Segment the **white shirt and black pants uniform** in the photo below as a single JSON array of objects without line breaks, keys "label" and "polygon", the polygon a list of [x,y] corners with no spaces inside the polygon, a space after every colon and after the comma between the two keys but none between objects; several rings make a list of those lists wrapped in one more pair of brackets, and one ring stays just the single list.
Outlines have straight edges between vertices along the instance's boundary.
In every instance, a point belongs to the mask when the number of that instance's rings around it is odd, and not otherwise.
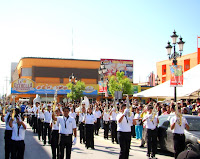
[{"label": "white shirt and black pants uniform", "polygon": [[94,123],[94,127],[95,135],[98,135],[99,134],[100,124],[101,112],[99,109],[98,111],[94,111],[94,113],[93,113],[96,119],[96,123]]},{"label": "white shirt and black pants uniform", "polygon": [[32,116],[33,123],[33,127],[34,133],[37,133],[38,131],[38,124],[37,117],[38,113],[37,115],[37,110],[40,108],[35,106],[34,105],[33,110],[34,116]]},{"label": "white shirt and black pants uniform", "polygon": [[175,126],[173,130],[172,129],[174,143],[174,147],[175,155],[174,153],[175,158],[177,158],[179,154],[180,153],[185,150],[185,134],[184,136],[185,125],[188,124],[186,118],[184,117],[182,117],[182,123],[183,124],[179,125],[180,124],[180,120],[178,120],[176,116],[175,116],[171,118],[170,122],[171,126],[174,122],[175,124]]},{"label": "white shirt and black pants uniform", "polygon": [[85,116],[85,121],[84,119],[85,123],[86,141],[86,148],[88,149],[90,146],[93,150],[94,148],[94,123],[96,120],[95,116],[92,114],[87,114]]},{"label": "white shirt and black pants uniform", "polygon": [[120,152],[119,159],[128,159],[129,157],[129,152],[131,140],[131,123],[133,122],[130,117],[124,116],[121,122],[119,124],[119,119],[124,115],[121,113],[120,112],[117,116],[117,133],[118,141],[120,145]]},{"label": "white shirt and black pants uniform", "polygon": [[85,113],[79,113],[79,124],[80,138],[80,142],[82,145],[82,140],[84,144],[85,142],[85,124],[84,123]]},{"label": "white shirt and black pants uniform", "polygon": [[57,121],[55,121],[52,119],[50,123],[52,124],[51,140],[52,157],[52,159],[57,159],[55,158],[59,159],[59,151],[60,153],[59,148],[59,144],[58,146],[59,138],[59,126],[57,125]]},{"label": "white shirt and black pants uniform", "polygon": [[117,113],[116,112],[112,112],[111,116],[110,114],[111,128],[111,132],[112,142],[113,144],[115,140],[116,143],[118,143],[117,136],[117,119],[116,121]]},{"label": "white shirt and black pants uniform", "polygon": [[11,147],[12,143],[12,139],[11,141],[12,133],[12,129],[9,125],[10,119],[11,121],[11,117],[10,113],[7,113],[5,117],[4,118],[6,124],[5,135],[4,137],[5,141],[5,159],[9,159],[9,156],[11,155],[12,145]]},{"label": "white shirt and black pants uniform", "polygon": [[147,155],[149,158],[151,154],[151,157],[155,157],[155,156],[157,152],[157,126],[158,124],[157,119],[158,119],[156,115],[153,120],[152,117],[153,119],[152,114],[147,113],[149,114],[145,115],[144,119],[142,119],[146,121],[147,137]]},{"label": "white shirt and black pants uniform", "polygon": [[50,122],[52,118],[52,112],[50,111],[45,111],[44,114],[44,142],[43,140],[44,144],[45,146],[46,144],[46,140],[47,132],[48,130],[48,144],[51,144],[51,131]]},{"label": "white shirt and black pants uniform", "polygon": [[44,138],[44,133],[43,135],[44,129],[43,131],[43,126],[44,122],[43,124],[44,120],[44,114],[40,109],[38,115],[37,121],[38,119],[38,139],[39,141],[42,135],[42,141]]},{"label": "white shirt and black pants uniform", "polygon": [[104,130],[104,139],[108,139],[109,127],[109,113],[105,112],[104,111],[103,116]]},{"label": "white shirt and black pants uniform", "polygon": [[60,159],[63,159],[64,157],[64,150],[66,147],[66,159],[70,159],[71,157],[72,141],[73,128],[74,130],[76,127],[76,123],[75,119],[69,116],[67,117],[63,116],[59,116],[58,118],[57,116],[57,124],[59,127],[59,143],[60,155]]},{"label": "white shirt and black pants uniform", "polygon": [[20,127],[17,123],[13,123],[13,125],[12,130],[13,128],[12,135],[12,157],[10,158],[15,159],[23,159],[24,157],[25,145],[24,141],[25,135],[25,130],[23,126],[24,125],[20,125]]}]

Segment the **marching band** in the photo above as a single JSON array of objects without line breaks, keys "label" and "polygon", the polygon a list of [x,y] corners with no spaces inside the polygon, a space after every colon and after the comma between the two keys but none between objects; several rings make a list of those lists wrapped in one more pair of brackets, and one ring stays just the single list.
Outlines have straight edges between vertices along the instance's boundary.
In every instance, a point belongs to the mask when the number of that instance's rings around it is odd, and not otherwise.
[{"label": "marching band", "polygon": [[[71,159],[72,146],[76,144],[77,140],[77,126],[80,133],[80,144],[85,144],[86,149],[90,148],[95,151],[94,142],[94,135],[99,135],[99,129],[103,123],[104,134],[104,139],[109,139],[109,132],[111,132],[111,139],[112,143],[119,144],[120,150],[119,159],[128,159],[130,150],[132,130],[133,124],[136,135],[136,139],[141,140],[143,145],[147,142],[147,158],[155,158],[157,151],[157,128],[159,123],[158,116],[161,115],[159,104],[151,102],[145,106],[139,106],[136,102],[132,101],[132,106],[126,97],[126,101],[123,101],[116,103],[115,98],[113,102],[106,101],[105,103],[98,102],[91,104],[86,96],[79,104],[78,109],[73,103],[67,104],[58,103],[55,101],[52,103],[42,103],[40,97],[37,95],[33,102],[33,106],[27,105],[22,114],[19,109],[12,106],[3,108],[1,120],[6,123],[5,136],[5,159],[14,158],[24,158],[25,145],[24,140],[25,139],[26,121],[32,128],[34,133],[38,133],[38,140],[43,141],[44,146],[48,143],[51,147],[53,159],[63,159],[65,155],[67,159]],[[174,135],[173,137],[174,143],[175,158],[177,158],[178,154],[185,150],[185,140],[184,131],[185,129],[189,130],[189,126],[186,119],[182,116],[180,107],[172,105],[172,108],[174,117],[171,118],[170,125]],[[22,115],[28,119],[23,121]],[[143,132],[143,127],[146,127],[146,132]],[[79,123],[76,123],[77,119]]]}]

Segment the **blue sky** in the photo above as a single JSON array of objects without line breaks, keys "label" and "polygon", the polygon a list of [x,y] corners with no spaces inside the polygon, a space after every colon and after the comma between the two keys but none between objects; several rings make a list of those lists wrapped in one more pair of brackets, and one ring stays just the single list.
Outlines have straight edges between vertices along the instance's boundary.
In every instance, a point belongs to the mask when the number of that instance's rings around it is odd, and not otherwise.
[{"label": "blue sky", "polygon": [[141,1],[135,0],[59,0],[34,0],[30,1],[24,0],[0,0],[0,50],[1,56],[0,71],[1,75],[0,84],[0,94],[5,86],[4,76],[10,77],[10,63],[19,61],[21,57],[29,56],[44,57],[72,58],[71,55],[72,27],[74,34],[74,58],[83,59],[118,58],[119,59],[129,59],[134,60],[134,82],[144,82],[151,71],[156,72],[156,62],[167,59],[167,55],[165,47],[174,29],[177,31],[177,34],[182,36],[185,43],[183,54],[196,52],[197,42],[197,35],[200,35],[200,22],[199,18],[200,12],[199,8],[200,4],[199,0],[166,0],[145,0]]}]

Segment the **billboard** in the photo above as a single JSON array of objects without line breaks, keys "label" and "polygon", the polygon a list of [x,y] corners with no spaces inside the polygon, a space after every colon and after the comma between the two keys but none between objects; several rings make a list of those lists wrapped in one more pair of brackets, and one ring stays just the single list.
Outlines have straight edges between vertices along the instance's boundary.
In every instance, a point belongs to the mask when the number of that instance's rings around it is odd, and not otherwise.
[{"label": "billboard", "polygon": [[29,79],[23,78],[19,79],[18,79],[12,82],[11,87],[11,93],[14,94],[34,94],[35,92],[35,82]]},{"label": "billboard", "polygon": [[125,76],[129,78],[131,81],[132,83],[133,79],[133,60],[126,60],[110,59],[101,59],[101,62],[103,62],[107,70],[107,73],[105,73],[105,77],[112,76],[112,75],[116,75],[116,72],[124,72]]},{"label": "billboard", "polygon": [[183,73],[182,66],[180,65],[171,65],[170,68],[170,86],[176,87],[177,86],[182,86],[183,84]]}]

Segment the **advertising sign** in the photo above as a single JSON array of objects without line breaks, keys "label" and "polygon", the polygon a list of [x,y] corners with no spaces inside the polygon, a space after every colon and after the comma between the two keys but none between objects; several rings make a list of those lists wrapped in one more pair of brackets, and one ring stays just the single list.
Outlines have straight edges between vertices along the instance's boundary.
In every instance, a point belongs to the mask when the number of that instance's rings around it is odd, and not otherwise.
[{"label": "advertising sign", "polygon": [[[70,91],[67,87],[66,84],[51,84],[37,83],[36,86],[36,91],[35,89],[36,94],[54,94],[57,89],[57,94],[65,94],[70,93]],[[87,85],[86,83],[85,91],[83,91],[83,94],[86,95],[97,95],[98,93],[98,86],[97,84],[93,84]]]},{"label": "advertising sign", "polygon": [[178,65],[171,65],[170,68],[170,86],[176,87],[177,86],[182,86],[183,84],[183,75],[182,66]]},{"label": "advertising sign", "polygon": [[107,86],[105,82],[101,81],[98,82],[99,86],[99,93],[105,93],[107,90]]},{"label": "advertising sign", "polygon": [[35,92],[35,82],[29,79],[22,78],[17,80],[16,79],[13,83],[12,81],[11,89],[11,93],[14,94],[19,94],[17,93],[23,94],[21,93],[26,94],[34,94]]},{"label": "advertising sign", "polygon": [[109,59],[101,59],[101,62],[103,62],[107,70],[107,73],[105,74],[105,78],[109,76],[116,75],[116,72],[124,72],[125,76],[128,77],[132,82],[133,80],[133,60],[125,60]]}]

